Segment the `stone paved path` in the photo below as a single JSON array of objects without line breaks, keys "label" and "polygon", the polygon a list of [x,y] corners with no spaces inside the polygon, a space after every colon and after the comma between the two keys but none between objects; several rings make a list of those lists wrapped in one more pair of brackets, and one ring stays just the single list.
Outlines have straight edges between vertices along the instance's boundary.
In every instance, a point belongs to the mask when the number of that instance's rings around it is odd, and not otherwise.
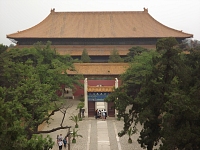
[{"label": "stone paved path", "polygon": [[[82,135],[83,137],[84,138],[79,137],[76,139],[78,143],[71,143],[70,146],[71,150],[143,150],[137,142],[137,139],[139,135],[139,133],[132,136],[133,143],[132,144],[128,144],[128,136],[126,135],[120,138],[116,134],[123,129],[123,121],[119,121],[114,118],[110,118],[108,117],[106,121],[103,121],[99,119],[97,121],[95,118],[89,117],[90,118],[86,118],[82,121],[78,122],[79,126],[78,131],[79,129],[78,134]],[[75,124],[68,118],[72,115],[77,115],[78,111],[76,107],[79,102],[78,100],[71,100],[70,102],[74,105],[70,108],[68,108],[65,120],[63,126],[65,125],[72,126],[72,130],[73,129]],[[57,112],[52,118],[51,124],[49,125],[44,126],[43,130],[49,130],[51,129],[59,126],[62,119],[62,114],[61,112]],[[64,129],[66,130],[61,130],[53,132],[49,134],[53,139],[56,143],[56,139],[57,135],[61,133],[64,137],[67,133],[69,129]],[[58,146],[55,144],[52,150],[58,150]],[[65,148],[62,149],[65,150]]]},{"label": "stone paved path", "polygon": [[97,121],[97,142],[98,142],[97,144],[98,150],[110,150],[110,142],[108,134],[107,123],[107,121]]}]

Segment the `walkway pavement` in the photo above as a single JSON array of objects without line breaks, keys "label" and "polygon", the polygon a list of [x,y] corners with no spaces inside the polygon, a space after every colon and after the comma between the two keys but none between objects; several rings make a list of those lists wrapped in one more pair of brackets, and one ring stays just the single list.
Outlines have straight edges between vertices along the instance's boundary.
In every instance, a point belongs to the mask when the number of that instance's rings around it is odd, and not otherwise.
[{"label": "walkway pavement", "polygon": [[[96,119],[92,117],[88,117],[83,119],[83,121],[78,122],[79,127],[78,130],[78,134],[82,135],[83,137],[84,138],[78,137],[76,140],[78,141],[75,143],[70,143],[70,149],[73,150],[143,150],[140,146],[137,141],[138,136],[139,138],[139,133],[137,134],[132,135],[133,144],[128,144],[128,136],[126,135],[120,138],[118,136],[118,132],[120,132],[123,128],[123,121],[119,121],[112,117],[113,118],[108,118],[104,121],[100,119]],[[73,106],[67,109],[67,113],[64,122],[63,126],[67,125],[72,127],[73,130],[75,123],[68,119],[72,115],[76,115],[78,114],[78,110],[76,109],[77,105],[80,101],[76,100],[69,100],[68,103],[73,104]],[[61,122],[63,115],[61,112],[57,112],[52,118],[54,120],[52,120],[50,125],[45,125],[43,129],[44,130],[49,130],[59,126]],[[58,134],[63,134],[64,137],[67,133],[69,129],[64,129],[66,130],[61,130],[53,132],[49,134],[56,143],[56,138]],[[58,150],[58,146],[55,144],[52,150]],[[62,149],[65,150],[65,148]]]}]

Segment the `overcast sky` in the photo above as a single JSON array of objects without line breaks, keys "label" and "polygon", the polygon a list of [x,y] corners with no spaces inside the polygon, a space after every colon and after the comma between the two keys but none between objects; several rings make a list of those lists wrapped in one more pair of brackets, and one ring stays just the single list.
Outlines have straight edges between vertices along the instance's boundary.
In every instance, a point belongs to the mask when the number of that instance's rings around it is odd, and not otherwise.
[{"label": "overcast sky", "polygon": [[161,23],[171,28],[177,29],[187,33],[193,34],[193,39],[200,40],[200,0],[0,0],[0,21],[1,19],[0,28],[0,44],[9,45],[13,42],[6,38],[6,35],[27,29],[39,23],[49,15],[51,8],[55,8],[55,12],[66,11],[79,11],[77,12],[86,11],[143,11],[144,7],[148,9],[149,14],[155,19]]}]

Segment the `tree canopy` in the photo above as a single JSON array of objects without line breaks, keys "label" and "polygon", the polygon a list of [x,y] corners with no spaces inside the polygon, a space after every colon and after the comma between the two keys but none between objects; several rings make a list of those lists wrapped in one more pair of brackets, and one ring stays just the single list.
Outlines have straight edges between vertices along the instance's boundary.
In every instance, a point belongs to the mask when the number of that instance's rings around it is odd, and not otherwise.
[{"label": "tree canopy", "polygon": [[38,126],[44,122],[50,123],[51,116],[57,111],[59,111],[63,106],[57,93],[61,88],[62,83],[72,88],[74,84],[78,84],[79,76],[69,76],[65,70],[74,69],[72,59],[69,55],[63,56],[56,53],[55,49],[51,49],[51,43],[48,42],[44,47],[39,43],[35,44],[34,47],[30,48],[18,49],[14,48],[4,52],[0,56],[1,63],[0,64],[0,96],[0,138],[1,148],[6,150],[13,149],[19,150],[28,149],[36,149],[40,150],[52,148],[53,143],[50,137],[42,138],[40,133],[49,133],[56,130],[69,128],[67,126],[62,126],[62,120],[60,126],[51,131],[38,131]]},{"label": "tree canopy", "polygon": [[86,49],[84,49],[81,56],[81,61],[84,63],[90,63],[91,62],[91,58],[90,58]]},{"label": "tree canopy", "polygon": [[119,115],[124,118],[124,129],[119,134],[119,136],[123,136],[129,128],[129,127],[134,126],[138,123],[142,124],[143,128],[140,132],[140,136],[138,140],[142,147],[152,150],[154,146],[159,144],[159,149],[163,150],[176,149],[200,149],[200,113],[199,109],[200,104],[199,97],[200,90],[199,73],[199,68],[200,55],[199,50],[191,49],[189,54],[184,54],[182,50],[178,48],[178,43],[175,38],[164,38],[158,40],[156,46],[156,52],[143,52],[133,59],[131,66],[121,77],[123,84],[114,92],[109,95],[106,100],[114,102],[115,108],[119,111]]},{"label": "tree canopy", "polygon": [[108,62],[111,63],[118,63],[123,62],[123,60],[120,56],[117,49],[113,49],[113,50],[110,55],[109,58]]},{"label": "tree canopy", "polygon": [[0,54],[7,50],[8,48],[8,46],[1,44],[0,45]]},{"label": "tree canopy", "polygon": [[133,60],[134,56],[140,55],[143,51],[144,52],[149,51],[147,49],[139,46],[134,46],[136,47],[133,47],[129,49],[129,53],[127,55],[124,59],[124,62],[131,62]]}]

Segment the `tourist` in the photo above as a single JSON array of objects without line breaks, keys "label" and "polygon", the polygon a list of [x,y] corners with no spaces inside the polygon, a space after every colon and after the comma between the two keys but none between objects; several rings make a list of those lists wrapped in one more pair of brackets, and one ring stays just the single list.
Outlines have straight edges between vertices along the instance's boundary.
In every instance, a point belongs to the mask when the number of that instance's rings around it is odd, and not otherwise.
[{"label": "tourist", "polygon": [[62,150],[63,141],[59,139],[58,143],[59,149],[60,150]]},{"label": "tourist", "polygon": [[101,110],[99,110],[98,113],[98,118],[101,118]]},{"label": "tourist", "polygon": [[101,116],[102,120],[105,120],[105,111],[103,109],[101,112]]},{"label": "tourist", "polygon": [[98,109],[96,109],[95,114],[95,119],[99,118],[98,117]]},{"label": "tourist", "polygon": [[106,109],[104,109],[105,115],[105,120],[107,117],[107,113]]},{"label": "tourist", "polygon": [[59,137],[58,136],[59,140],[61,140],[62,142],[63,138],[61,133]]},{"label": "tourist", "polygon": [[67,142],[68,141],[67,138],[69,137],[66,136],[63,140],[64,147],[66,148]]},{"label": "tourist", "polygon": [[57,145],[59,141],[59,136],[58,134],[56,139]]}]

